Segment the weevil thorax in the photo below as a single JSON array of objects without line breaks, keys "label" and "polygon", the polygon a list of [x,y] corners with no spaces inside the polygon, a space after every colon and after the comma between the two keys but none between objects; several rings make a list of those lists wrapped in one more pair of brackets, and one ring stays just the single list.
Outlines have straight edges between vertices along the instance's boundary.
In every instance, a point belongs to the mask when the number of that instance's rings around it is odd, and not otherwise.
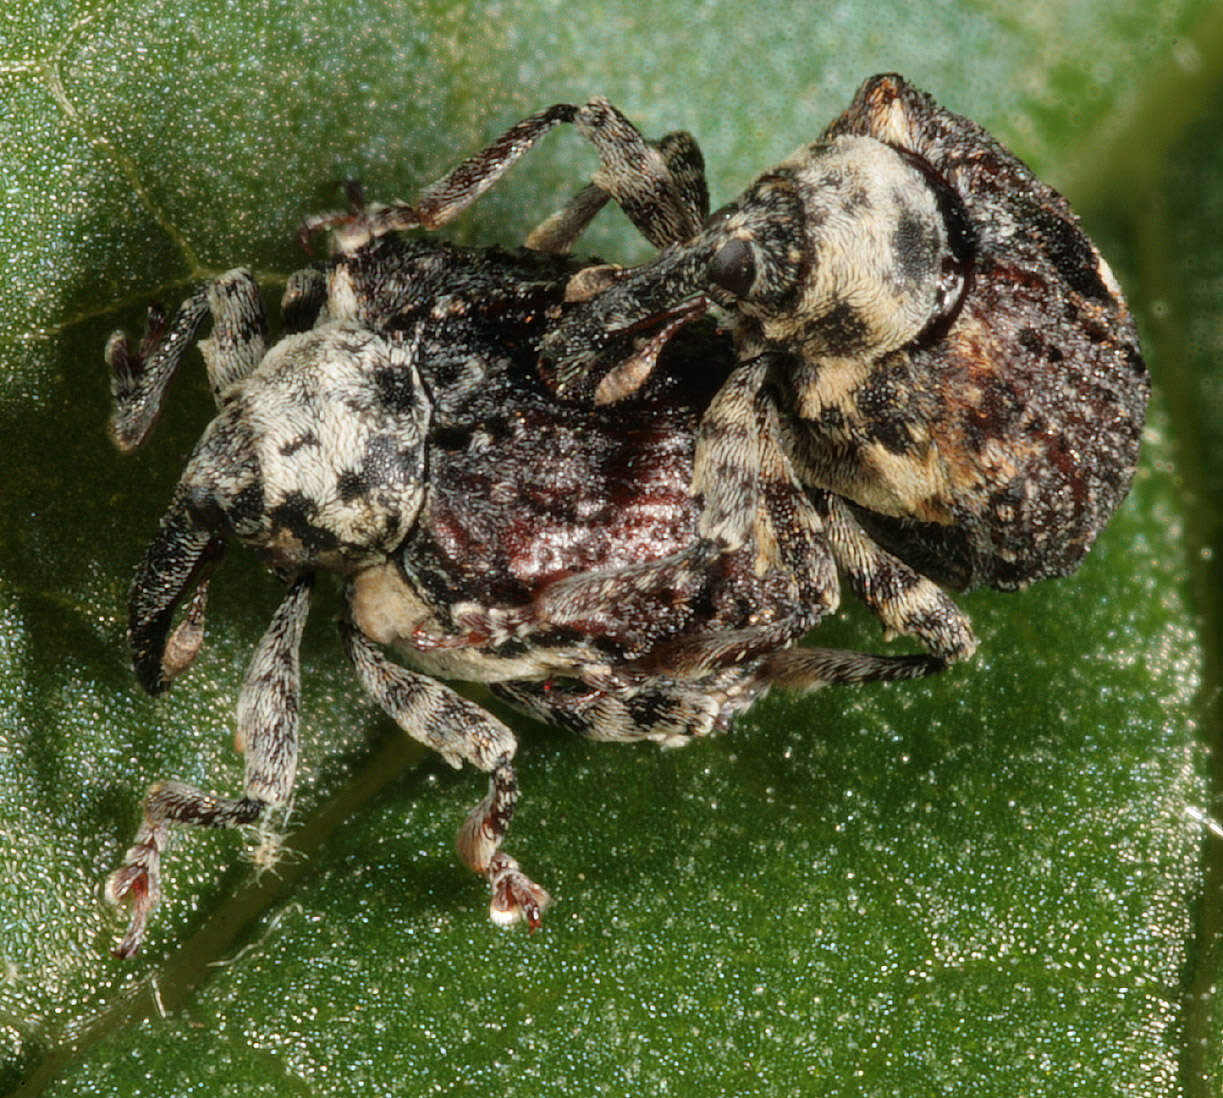
[{"label": "weevil thorax", "polygon": [[[960,307],[971,245],[948,220],[945,200],[913,157],[872,136],[840,135],[805,145],[755,183],[721,218],[722,244],[715,244],[708,274],[736,312],[736,341],[743,359],[771,353],[780,367],[786,407],[795,413],[788,426],[803,478],[880,513],[947,522],[945,473],[925,431],[922,393],[903,378],[905,364],[895,354],[935,330]],[[881,430],[862,440],[860,427],[880,404],[899,441]],[[888,393],[874,396],[882,377]]]},{"label": "weevil thorax", "polygon": [[866,80],[848,110],[827,130],[824,141],[871,140],[892,151],[924,178],[944,221],[950,253],[930,325],[901,347],[860,365],[866,376],[838,402],[825,400],[827,379],[847,364],[795,356],[799,378],[792,386],[794,449],[804,482],[829,486],[859,506],[858,517],[879,543],[932,578],[958,586],[989,585],[1007,590],[1073,571],[1130,488],[1144,424],[1149,382],[1131,314],[1115,277],[1065,201],[976,123],[951,113],[894,74]]},{"label": "weevil thorax", "polygon": [[891,147],[870,137],[842,136],[805,145],[758,181],[721,218],[722,241],[710,264],[710,280],[736,295],[736,307],[748,321],[744,337],[812,359],[828,357],[866,362],[908,343],[926,328],[947,297],[948,233],[935,196],[919,169]]},{"label": "weevil thorax", "polygon": [[180,485],[199,526],[228,530],[281,572],[294,573],[320,568],[345,573],[386,556],[405,537],[422,503],[425,437],[431,406],[419,380],[410,344],[398,335],[390,337],[350,322],[333,322],[277,342],[250,376],[230,389],[220,412],[196,447]]}]

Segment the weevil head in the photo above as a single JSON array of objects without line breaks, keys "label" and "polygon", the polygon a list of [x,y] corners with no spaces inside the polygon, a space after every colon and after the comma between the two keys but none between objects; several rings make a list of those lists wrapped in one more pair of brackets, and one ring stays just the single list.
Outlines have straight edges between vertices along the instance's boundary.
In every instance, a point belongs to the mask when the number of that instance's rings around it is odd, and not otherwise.
[{"label": "weevil head", "polygon": [[868,135],[831,136],[803,147],[752,184],[737,200],[713,213],[695,237],[667,247],[654,261],[610,279],[581,299],[590,301],[543,340],[549,378],[566,396],[576,392],[593,359],[589,347],[614,331],[636,333],[677,318],[676,303],[696,293],[721,306],[743,359],[774,351],[805,364],[831,358],[856,367],[829,381],[843,389],[859,380],[865,366],[915,340],[930,338],[945,328],[958,310],[971,274],[973,239],[968,223],[951,189],[943,187],[921,159]]},{"label": "weevil head", "polygon": [[219,544],[231,537],[251,548],[285,579],[319,569],[345,574],[386,557],[407,535],[424,498],[424,445],[431,410],[408,343],[353,324],[331,324],[280,340],[250,377],[235,387],[193,451],[157,534],[143,556],[132,585],[129,604],[129,636],[138,678],[153,693],[169,685],[163,659],[174,611],[217,555]]}]

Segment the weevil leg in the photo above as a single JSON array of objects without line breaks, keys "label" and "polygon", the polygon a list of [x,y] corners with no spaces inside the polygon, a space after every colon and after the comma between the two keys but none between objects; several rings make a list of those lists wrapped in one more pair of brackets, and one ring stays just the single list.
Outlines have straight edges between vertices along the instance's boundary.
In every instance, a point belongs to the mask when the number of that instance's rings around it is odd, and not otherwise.
[{"label": "weevil leg", "polygon": [[441,755],[456,768],[465,760],[490,775],[489,792],[471,812],[457,835],[457,849],[466,866],[489,880],[492,891],[490,919],[502,926],[524,919],[532,930],[539,926],[541,914],[550,902],[549,894],[522,872],[516,860],[500,850],[518,798],[518,785],[511,761],[518,745],[512,731],[493,716],[435,680],[392,662],[345,616],[339,625],[344,648],[364,689],[405,732]]},{"label": "weevil leg", "polygon": [[[836,567],[819,518],[803,494],[785,482],[779,493],[762,467],[761,496],[751,537],[737,552],[723,552],[709,567],[711,582],[703,597],[713,612],[702,627],[669,638],[654,646],[639,662],[651,673],[688,680],[747,666],[774,651],[795,643],[839,604],[839,588]],[[742,619],[744,603],[755,608],[750,625],[734,626]],[[732,627],[715,627],[721,621]]]},{"label": "weevil leg", "polygon": [[516,681],[492,684],[492,692],[519,710],[539,720],[592,740],[608,742],[654,742],[667,749],[681,746],[716,729],[724,729],[763,692],[774,686],[790,691],[809,692],[826,686],[911,680],[939,672],[947,666],[943,660],[929,655],[882,655],[824,648],[780,647],[749,657],[746,649],[758,645],[761,632],[748,630],[740,660],[691,679],[649,674],[629,688],[610,690],[592,689],[588,684],[568,681]]},{"label": "weevil leg", "polygon": [[935,674],[945,669],[947,663],[938,657],[924,654],[887,655],[814,647],[793,647],[774,652],[765,657],[758,674],[764,684],[791,691],[808,692],[830,685],[845,685],[858,683],[904,681]]},{"label": "weevil leg", "polygon": [[113,904],[131,898],[132,912],[128,928],[114,954],[120,958],[132,957],[142,946],[149,916],[160,900],[160,860],[168,844],[171,825],[194,826],[215,828],[244,826],[256,822],[265,807],[262,802],[248,798],[231,799],[217,797],[181,782],[161,781],[150,787],[143,806],[144,820],[133,844],[125,854],[125,864],[108,878],[105,895]]},{"label": "weevil leg", "polygon": [[841,498],[826,492],[812,494],[815,507],[822,513],[835,559],[851,588],[890,632],[916,637],[931,652],[950,663],[971,657],[978,644],[968,619],[951,598],[936,584],[876,544],[856,520],[848,506]]},{"label": "weevil leg", "polygon": [[592,740],[604,742],[653,742],[665,747],[677,747],[712,731],[719,713],[718,704],[702,684],[656,677],[624,690],[600,690],[582,682],[557,680],[500,682],[489,686],[492,693],[535,719]]},{"label": "weevil leg", "polygon": [[694,450],[693,491],[701,500],[698,535],[719,545],[723,553],[751,552],[755,576],[775,582],[784,578],[784,599],[773,593],[769,602],[790,604],[792,623],[784,614],[776,621],[784,627],[809,628],[839,605],[840,593],[836,563],[823,518],[806,493],[783,447],[779,412],[767,383],[775,364],[771,355],[761,355],[734,368],[708,407],[699,426]]},{"label": "weevil leg", "polygon": [[528,234],[524,242],[525,247],[537,251],[560,255],[568,254],[576,241],[612,197],[592,182],[578,192],[564,207],[547,218]]},{"label": "weevil leg", "polygon": [[762,552],[762,566],[790,569],[804,594],[799,597],[826,612],[835,609],[838,599],[838,568],[856,594],[891,633],[916,637],[936,658],[950,662],[972,656],[978,642],[965,615],[939,586],[878,546],[861,527],[843,499],[823,491],[804,492],[783,447],[778,411],[764,388],[771,364],[768,355],[737,366],[712,402],[699,427],[694,462],[693,488],[704,497],[699,534],[731,548],[742,540],[750,516],[764,514],[772,521],[763,528],[758,517],[754,541],[762,549],[781,537],[776,553]]},{"label": "weevil leg", "polygon": [[577,129],[593,143],[599,153],[601,165],[591,181],[615,200],[646,239],[657,248],[690,239],[698,233],[710,212],[703,157],[695,139],[685,131],[670,132],[657,142],[648,142],[630,121],[604,97],[594,97],[581,107],[574,120]]},{"label": "weevil leg", "polygon": [[[824,520],[806,493],[782,445],[778,409],[772,397],[762,386],[756,390],[753,408],[757,429],[755,438],[747,441],[757,448],[757,472],[756,521],[753,540],[757,555],[756,571],[759,576],[774,570],[792,580],[792,598],[812,615],[811,624],[838,607],[840,599],[839,576]],[[704,464],[715,448],[705,451],[699,435],[693,467],[701,470],[717,503],[714,507],[707,500],[701,523],[702,534],[710,537],[713,531],[704,527],[706,522],[725,530],[730,523],[726,500],[718,498],[725,485],[732,482],[729,468],[725,473],[727,480],[712,482],[709,467]],[[746,383],[752,384],[752,371],[744,370]],[[711,422],[708,431],[716,429],[716,422]]]},{"label": "weevil leg", "polygon": [[511,167],[545,135],[559,124],[574,122],[579,109],[573,104],[556,104],[531,115],[512,126],[503,135],[422,190],[412,207],[400,207],[410,224],[400,224],[394,206],[375,213],[375,235],[379,235],[391,228],[408,228],[417,226],[432,229],[449,223],[496,183],[507,170]]},{"label": "weevil leg", "polygon": [[578,574],[549,584],[527,609],[534,625],[570,628],[590,637],[624,636],[648,639],[660,620],[672,631],[708,583],[709,570],[719,555],[719,547],[711,541],[698,541],[685,551],[662,559],[596,572]]},{"label": "weevil leg", "polygon": [[677,678],[699,678],[726,668],[741,666],[783,646],[794,643],[808,631],[814,623],[813,619],[800,611],[781,615],[777,620],[737,629],[707,630],[681,635],[654,648],[640,663],[652,673]]},{"label": "weevil leg", "polygon": [[578,114],[578,128],[598,146],[603,163],[594,181],[579,192],[565,207],[541,223],[526,239],[526,248],[565,255],[609,199],[614,197],[644,235],[657,248],[692,237],[708,217],[709,203],[703,156],[695,139],[685,131],[670,132],[655,142],[647,142],[623,115],[604,100],[592,100]]},{"label": "weevil leg", "polygon": [[575,120],[579,108],[571,104],[555,104],[518,122],[488,146],[466,159],[444,176],[423,189],[413,203],[398,203],[356,211],[318,215],[307,218],[298,234],[305,241],[317,230],[337,229],[341,248],[349,248],[361,240],[395,231],[417,228],[434,229],[449,223],[497,182],[501,176],[555,126]]},{"label": "weevil leg", "polygon": [[[642,651],[695,618],[695,601],[709,583],[709,571],[719,557],[719,547],[711,542],[698,542],[681,552],[656,560],[584,573],[548,583],[530,604],[510,607],[487,607],[477,603],[455,603],[449,608],[454,631],[441,637],[421,628],[410,637],[413,647],[422,652],[498,645],[557,629],[618,644],[628,652]],[[591,664],[603,664],[607,656],[590,656]]]},{"label": "weevil leg", "polygon": [[[679,202],[688,213],[683,229],[686,233],[694,222],[698,232],[710,215],[710,205],[704,158],[699,145],[694,136],[686,131],[673,131],[662,136],[655,144],[674,182],[675,191]],[[688,236],[674,235],[663,243],[679,242],[694,234],[688,231]]]},{"label": "weevil leg", "polygon": [[206,316],[211,315],[214,324],[211,336],[198,342],[205,359],[213,395],[220,406],[229,387],[252,373],[266,351],[267,317],[258,287],[249,271],[235,269],[196,290],[182,305],[168,324],[159,310],[151,308],[143,338],[135,350],[122,330],[110,335],[104,357],[110,372],[114,406],[109,427],[113,443],[124,452],[140,446],[147,438],[158,417],[167,389]]},{"label": "weevil leg", "polygon": [[699,528],[701,535],[718,543],[726,551],[735,551],[747,540],[757,519],[761,494],[763,445],[773,441],[767,433],[772,422],[761,423],[766,411],[759,400],[769,365],[764,356],[736,366],[711,401],[700,421],[695,446],[691,492],[703,500]]},{"label": "weevil leg", "polygon": [[314,576],[306,574],[292,585],[253,656],[238,700],[236,745],[245,757],[245,795],[276,807],[286,805],[290,800],[297,768],[300,690],[300,644],[310,605]]},{"label": "weevil leg", "polygon": [[305,220],[298,234],[306,242],[315,231],[334,229],[341,249],[348,250],[372,236],[416,228],[436,229],[450,222],[489,189],[550,130],[563,123],[574,124],[595,146],[602,162],[592,184],[533,234],[529,247],[556,252],[566,251],[610,196],[618,202],[642,234],[657,247],[689,238],[699,231],[709,211],[703,159],[695,139],[685,132],[669,133],[657,142],[648,142],[629,120],[606,100],[598,96],[582,106],[557,104],[524,118],[483,149],[422,190],[414,202],[315,216]]},{"label": "weevil leg", "polygon": [[523,872],[518,862],[500,848],[519,796],[518,779],[506,758],[492,769],[488,793],[468,815],[456,838],[456,846],[461,858],[473,871],[487,877],[491,887],[490,918],[496,925],[509,926],[521,920],[533,931],[541,925],[541,915],[551,903],[551,896]]},{"label": "weevil leg", "polygon": [[105,894],[114,903],[130,897],[133,906],[129,927],[115,953],[128,958],[140,950],[149,916],[160,899],[160,859],[168,845],[171,826],[236,827],[256,823],[268,808],[288,805],[297,764],[300,679],[299,648],[310,599],[311,579],[305,576],[291,587],[252,657],[238,702],[236,742],[245,753],[244,795],[239,798],[222,798],[177,781],[155,782],[144,801],[144,820],[122,866],[109,877]]},{"label": "weevil leg", "polygon": [[168,325],[160,308],[150,308],[143,337],[135,349],[124,332],[116,331],[109,337],[105,352],[105,360],[110,372],[114,407],[109,426],[110,438],[120,450],[127,451],[139,447],[147,438],[159,415],[165,394],[208,311],[207,287],[201,287],[184,301]]},{"label": "weevil leg", "polygon": [[235,269],[220,276],[208,285],[207,292],[213,323],[210,336],[199,343],[205,362],[211,389],[219,408],[223,405],[232,386],[250,375],[266,354],[268,328],[266,312],[258,285],[249,270]]}]

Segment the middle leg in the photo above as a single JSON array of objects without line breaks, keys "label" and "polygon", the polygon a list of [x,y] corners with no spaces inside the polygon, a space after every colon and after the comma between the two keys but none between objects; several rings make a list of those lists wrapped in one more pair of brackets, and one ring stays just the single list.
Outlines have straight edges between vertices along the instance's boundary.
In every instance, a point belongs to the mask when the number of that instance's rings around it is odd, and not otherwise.
[{"label": "middle leg", "polygon": [[346,615],[340,624],[343,646],[364,689],[407,734],[438,752],[451,766],[459,767],[464,760],[490,774],[490,790],[469,815],[458,833],[457,850],[468,868],[489,880],[492,892],[490,919],[502,926],[524,919],[532,930],[540,926],[540,916],[551,900],[547,892],[522,872],[517,861],[500,849],[520,794],[511,761],[518,745],[510,729],[480,708],[436,680],[391,662]]}]

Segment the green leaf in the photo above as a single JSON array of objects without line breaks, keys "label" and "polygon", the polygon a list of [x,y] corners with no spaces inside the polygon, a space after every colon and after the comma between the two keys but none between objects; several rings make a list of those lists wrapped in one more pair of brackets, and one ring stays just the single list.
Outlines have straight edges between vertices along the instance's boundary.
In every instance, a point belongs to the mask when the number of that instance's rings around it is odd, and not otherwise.
[{"label": "green leaf", "polygon": [[[1204,0],[1037,5],[873,3],[666,6],[525,4],[21,0],[0,16],[0,356],[6,465],[0,517],[0,1091],[27,1094],[733,1094],[1214,1095],[1221,1075],[1223,846],[1204,821],[1220,812],[1221,531],[1223,176],[1223,14]],[[485,887],[457,864],[451,836],[485,781],[420,754],[360,696],[335,642],[335,593],[323,593],[306,634],[303,762],[288,861],[260,876],[234,833],[182,835],[166,864],[166,896],[143,954],[127,963],[108,955],[123,925],[99,893],[135,831],[144,787],[161,775],[236,791],[241,765],[229,742],[244,664],[279,599],[275,581],[237,552],[214,584],[207,648],[191,675],[155,701],[140,694],[126,661],[125,588],[211,405],[198,371],[181,382],[151,444],[135,458],[114,454],[104,434],[110,394],[100,352],[111,328],[139,329],[147,302],[177,303],[193,282],[242,264],[272,290],[300,263],[295,225],[337,201],[335,181],[359,177],[372,198],[407,196],[520,117],[548,103],[605,93],[651,134],[686,127],[703,143],[716,205],[825,126],[869,73],[892,69],[988,126],[1072,199],[1131,294],[1157,388],[1143,463],[1131,497],[1078,575],[1015,595],[977,594],[962,599],[984,643],[977,660],[928,682],[765,699],[727,735],[674,753],[582,743],[519,720],[522,799],[510,848],[558,898],[540,933],[501,932],[487,922]],[[460,240],[514,242],[590,175],[595,159],[576,134],[558,132],[456,227]],[[589,237],[589,249],[626,262],[648,254],[621,216],[609,211]],[[874,625],[852,606],[821,630],[821,642],[877,648]]]}]

